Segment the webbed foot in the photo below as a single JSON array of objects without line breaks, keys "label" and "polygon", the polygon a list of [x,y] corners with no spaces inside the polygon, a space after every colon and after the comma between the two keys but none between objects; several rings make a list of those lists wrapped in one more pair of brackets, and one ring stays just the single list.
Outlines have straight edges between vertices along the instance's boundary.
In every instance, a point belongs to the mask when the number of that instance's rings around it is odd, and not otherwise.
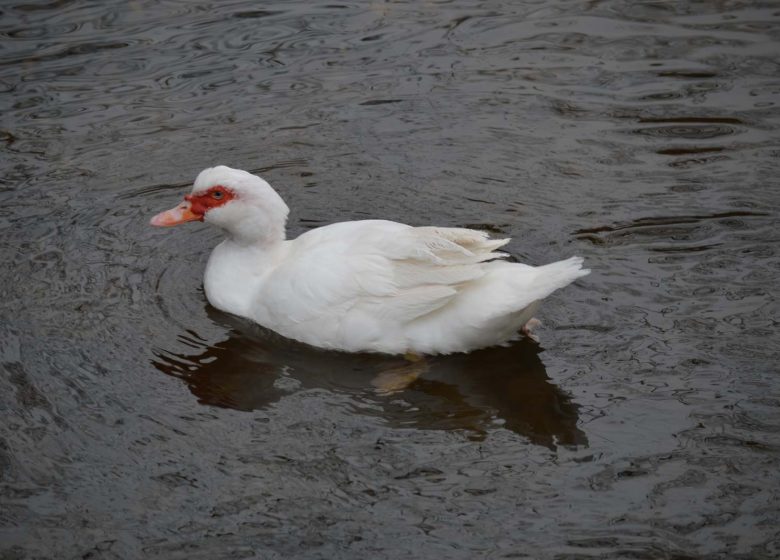
[{"label": "webbed foot", "polygon": [[542,325],[541,321],[534,317],[533,316],[520,330],[521,333],[534,341],[538,343],[540,341],[538,336],[532,333],[532,330]]}]

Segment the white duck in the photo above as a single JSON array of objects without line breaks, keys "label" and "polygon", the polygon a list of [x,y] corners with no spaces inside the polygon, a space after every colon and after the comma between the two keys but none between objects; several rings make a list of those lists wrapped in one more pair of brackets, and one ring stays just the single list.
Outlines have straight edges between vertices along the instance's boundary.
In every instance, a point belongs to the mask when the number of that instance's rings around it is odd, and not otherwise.
[{"label": "white duck", "polygon": [[500,261],[506,254],[495,251],[510,239],[489,239],[487,233],[463,228],[414,227],[390,221],[370,220],[338,223],[311,230],[292,240],[286,240],[285,227],[289,208],[266,181],[245,171],[219,166],[201,171],[184,203],[151,219],[152,226],[169,226],[196,220],[218,225],[229,236],[212,251],[205,273],[205,293],[210,303],[223,311],[246,317],[287,337],[322,348],[349,351],[428,354],[463,352],[507,342],[537,323],[532,317],[542,299],[591,271],[581,268],[583,258],[576,257],[539,267]]}]

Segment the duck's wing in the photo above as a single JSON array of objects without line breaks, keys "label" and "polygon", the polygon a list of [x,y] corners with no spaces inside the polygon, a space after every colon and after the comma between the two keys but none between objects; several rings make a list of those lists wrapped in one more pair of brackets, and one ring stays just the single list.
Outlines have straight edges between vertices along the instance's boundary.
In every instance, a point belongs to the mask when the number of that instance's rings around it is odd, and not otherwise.
[{"label": "duck's wing", "polygon": [[506,256],[495,251],[506,243],[509,239],[490,239],[487,233],[463,228],[416,227],[384,221],[364,221],[337,224],[311,231],[294,241],[288,258],[275,269],[263,295],[273,308],[276,320],[295,323],[319,320],[357,311],[374,314],[383,319],[405,323],[430,313],[446,305],[458,292],[461,287],[483,276],[485,272],[481,263]]}]

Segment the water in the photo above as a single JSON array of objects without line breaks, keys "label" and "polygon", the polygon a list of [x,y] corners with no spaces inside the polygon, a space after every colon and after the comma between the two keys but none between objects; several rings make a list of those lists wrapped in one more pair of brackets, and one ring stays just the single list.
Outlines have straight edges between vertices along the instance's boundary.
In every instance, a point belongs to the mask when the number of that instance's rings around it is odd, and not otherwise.
[{"label": "water", "polygon": [[[127,2],[17,1],[2,4],[0,242],[2,298],[0,309],[0,558],[773,558],[780,554],[780,396],[777,280],[780,269],[778,130],[780,7],[774,2],[499,2]],[[221,163],[260,172],[292,207],[290,235],[341,219],[388,218],[419,225],[470,226],[513,237],[512,257],[535,265],[582,254],[594,273],[550,298],[540,310],[542,346],[530,342],[411,364],[394,357],[341,355],[302,347],[209,307],[201,289],[203,266],[220,234],[200,224],[163,231],[147,227],[149,216],[176,203],[201,168]],[[387,380],[420,376],[407,390],[385,391]]]}]

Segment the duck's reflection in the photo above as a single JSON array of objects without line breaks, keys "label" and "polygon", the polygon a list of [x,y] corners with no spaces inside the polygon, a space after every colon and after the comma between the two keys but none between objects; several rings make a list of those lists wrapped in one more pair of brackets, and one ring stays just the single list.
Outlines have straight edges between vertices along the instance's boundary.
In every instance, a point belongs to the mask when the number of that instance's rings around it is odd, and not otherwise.
[{"label": "duck's reflection", "polygon": [[358,402],[376,405],[360,409],[362,413],[379,415],[392,426],[425,429],[467,430],[476,438],[483,437],[487,429],[502,426],[529,438],[532,442],[553,448],[557,445],[587,445],[587,437],[578,427],[578,406],[549,379],[539,355],[539,347],[526,339],[508,346],[449,356],[428,357],[413,364],[401,357],[321,351],[286,339],[234,317],[210,310],[213,320],[231,327],[229,339],[214,345],[206,345],[192,333],[180,337],[195,348],[191,355],[179,355],[159,350],[153,363],[160,371],[183,379],[201,403],[240,410],[262,409],[293,390],[319,388],[351,394]]}]

